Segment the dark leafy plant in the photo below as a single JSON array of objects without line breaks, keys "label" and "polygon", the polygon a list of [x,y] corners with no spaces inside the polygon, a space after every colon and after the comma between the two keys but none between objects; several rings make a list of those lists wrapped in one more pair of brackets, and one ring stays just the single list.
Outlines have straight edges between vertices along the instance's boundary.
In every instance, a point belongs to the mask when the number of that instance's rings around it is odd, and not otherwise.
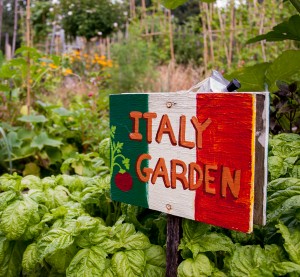
[{"label": "dark leafy plant", "polygon": [[297,86],[296,82],[290,84],[290,85],[284,82],[277,82],[278,87],[280,91],[274,92],[273,96],[271,109],[270,116],[270,130],[273,134],[277,134],[283,132],[296,133],[300,133],[300,90]]}]

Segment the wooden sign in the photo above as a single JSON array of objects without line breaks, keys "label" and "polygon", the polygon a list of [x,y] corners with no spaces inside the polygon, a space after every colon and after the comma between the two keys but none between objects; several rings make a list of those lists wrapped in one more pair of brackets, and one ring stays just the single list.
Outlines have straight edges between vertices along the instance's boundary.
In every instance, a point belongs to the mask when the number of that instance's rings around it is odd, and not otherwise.
[{"label": "wooden sign", "polygon": [[[266,158],[267,154],[268,122],[268,95],[264,93],[195,93],[179,92],[177,93],[125,94],[110,96],[111,160],[111,195],[113,200],[128,203],[226,228],[246,232],[252,232],[253,222],[263,224],[265,220],[265,206],[267,174]],[[254,206],[254,200],[260,202]]]}]

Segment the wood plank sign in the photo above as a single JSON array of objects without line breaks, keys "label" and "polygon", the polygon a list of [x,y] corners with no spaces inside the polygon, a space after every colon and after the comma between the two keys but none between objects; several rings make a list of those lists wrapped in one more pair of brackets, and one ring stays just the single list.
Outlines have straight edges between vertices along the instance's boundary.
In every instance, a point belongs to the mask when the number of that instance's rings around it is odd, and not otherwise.
[{"label": "wood plank sign", "polygon": [[253,222],[263,224],[265,220],[265,206],[267,174],[266,160],[268,131],[268,93],[206,93],[179,92],[175,93],[145,93],[110,95],[111,159],[111,195],[113,200],[127,203],[234,230],[245,232],[252,232]]}]

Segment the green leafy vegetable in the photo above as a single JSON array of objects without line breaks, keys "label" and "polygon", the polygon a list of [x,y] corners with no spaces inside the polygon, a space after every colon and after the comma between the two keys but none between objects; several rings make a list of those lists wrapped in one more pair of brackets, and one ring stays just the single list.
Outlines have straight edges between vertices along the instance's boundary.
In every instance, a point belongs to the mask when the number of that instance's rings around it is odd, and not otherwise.
[{"label": "green leafy vegetable", "polygon": [[112,258],[112,265],[115,271],[116,273],[117,271],[117,276],[126,276],[130,277],[141,276],[144,270],[146,263],[145,255],[144,251],[140,250],[129,250],[127,251],[121,251],[114,254]]},{"label": "green leafy vegetable", "polygon": [[181,263],[180,264],[178,268],[178,276],[181,277],[192,277],[197,276],[202,277],[211,276],[213,269],[208,258],[204,255],[203,254],[199,254],[194,258],[196,259],[190,259],[192,258],[187,259]]},{"label": "green leafy vegetable", "polygon": [[289,230],[286,226],[281,223],[275,226],[279,229],[278,232],[280,232],[285,240],[284,247],[288,254],[291,261],[300,265],[300,231],[298,230],[291,232]]},{"label": "green leafy vegetable", "polygon": [[85,277],[96,276],[103,277],[102,273],[105,269],[106,265],[106,256],[107,256],[106,252],[104,252],[102,248],[97,246],[95,246],[88,249],[83,249],[79,251],[78,252],[72,260],[66,272],[66,276],[70,277],[73,276],[81,276]]}]

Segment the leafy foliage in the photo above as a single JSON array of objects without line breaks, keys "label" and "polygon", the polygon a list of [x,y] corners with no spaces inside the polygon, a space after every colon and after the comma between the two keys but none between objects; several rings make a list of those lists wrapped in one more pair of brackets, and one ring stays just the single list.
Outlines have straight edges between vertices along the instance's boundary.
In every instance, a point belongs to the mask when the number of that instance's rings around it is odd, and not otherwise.
[{"label": "leafy foliage", "polygon": [[136,230],[134,224],[124,222],[125,215],[121,216],[121,210],[119,205],[111,201],[109,197],[109,176],[97,177],[86,177],[63,175],[41,179],[35,176],[22,177],[15,175],[1,175],[0,180],[0,276],[19,276],[20,274],[34,276],[51,276],[55,273],[70,276],[127,276],[165,276],[165,251],[161,246],[151,244],[147,236],[141,232]]},{"label": "leafy foliage", "polygon": [[270,129],[273,134],[276,134],[284,132],[293,133],[300,133],[300,91],[297,86],[297,83],[295,82],[289,85],[283,82],[278,82],[279,91],[275,92],[273,95],[271,110],[270,119]]},{"label": "leafy foliage", "polygon": [[300,179],[296,172],[298,172],[300,152],[300,136],[296,134],[280,134],[270,138],[269,161],[270,183],[268,184],[267,205],[267,225],[263,227],[256,227],[253,234],[244,234],[233,231],[228,231],[201,223],[189,220],[183,220],[183,235],[179,247],[183,260],[178,269],[178,276],[286,276],[296,276],[300,275],[299,248],[299,229],[300,223],[299,219],[300,205]]},{"label": "leafy foliage", "polygon": [[251,39],[246,43],[252,43],[257,42],[262,40],[271,41],[276,41],[291,40],[300,41],[300,30],[296,27],[300,25],[300,15],[292,15],[294,16],[290,17],[288,21],[285,21],[273,27],[273,30],[265,34],[257,36],[257,37]]},{"label": "leafy foliage", "polygon": [[101,2],[93,0],[91,1],[78,1],[62,0],[60,6],[61,4],[61,12],[65,15],[62,21],[62,25],[67,34],[73,37],[82,36],[89,40],[93,37],[98,36],[100,31],[104,37],[105,37],[114,31],[114,23],[121,25],[122,21],[122,15],[120,5],[114,4],[108,0],[102,0]]},{"label": "leafy foliage", "polygon": [[[183,4],[188,1],[186,0],[163,0],[162,3],[165,7],[170,9],[174,9]],[[212,3],[216,1],[214,0],[202,0],[202,2]]]}]

